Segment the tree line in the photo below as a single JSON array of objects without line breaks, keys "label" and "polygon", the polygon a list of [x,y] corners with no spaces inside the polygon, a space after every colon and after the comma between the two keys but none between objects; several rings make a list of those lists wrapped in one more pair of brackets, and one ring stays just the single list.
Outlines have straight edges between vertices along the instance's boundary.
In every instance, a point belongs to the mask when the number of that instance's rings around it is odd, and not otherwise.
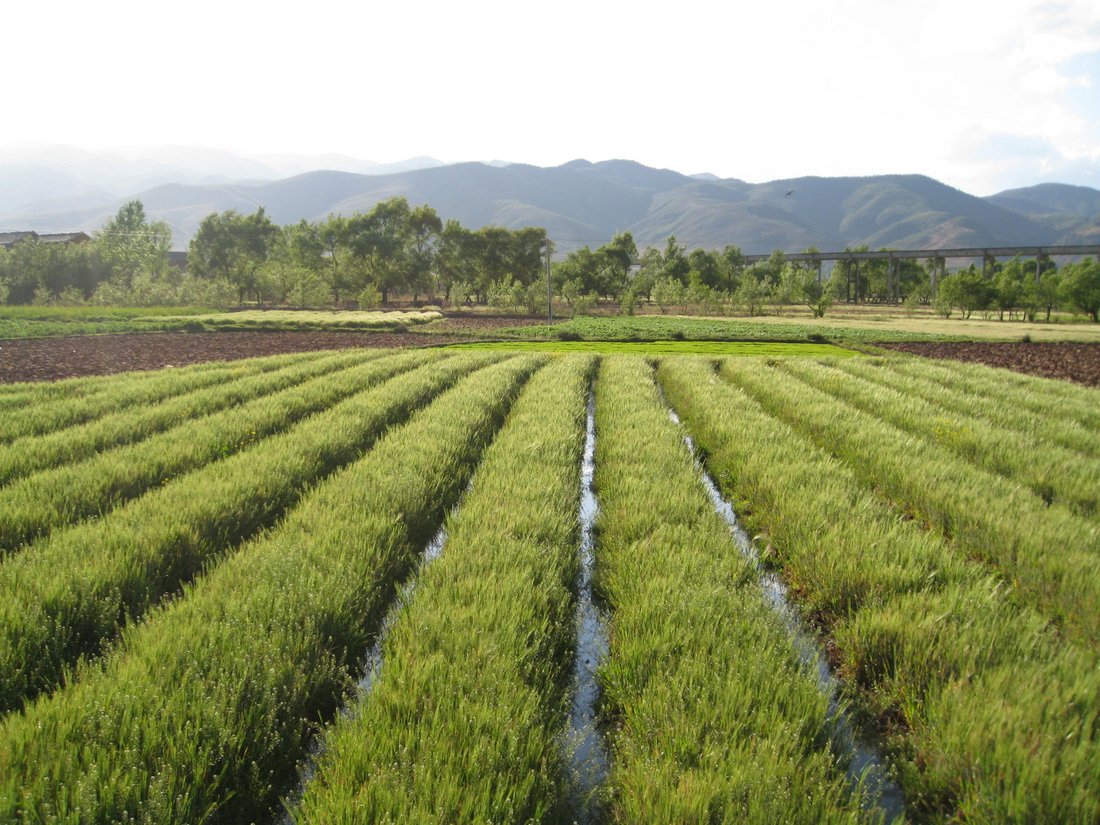
[{"label": "tree line", "polygon": [[[279,226],[261,208],[249,215],[229,210],[205,216],[189,245],[185,271],[170,264],[171,231],[165,222],[149,220],[140,201],[127,202],[88,243],[71,245],[23,241],[0,253],[0,302],[19,304],[227,305],[250,303],[291,306],[381,306],[399,295],[416,303],[487,304],[504,310],[540,313],[546,310],[545,258],[550,242],[545,228],[510,229],[492,226],[473,230],[441,217],[428,205],[412,207],[404,197],[393,197],[365,212]],[[1034,262],[1021,259],[965,268],[936,279],[937,261],[898,261],[893,271],[888,260],[839,261],[826,279],[809,263],[786,260],[781,251],[749,265],[738,247],[730,245],[721,250],[687,249],[670,236],[664,247],[639,250],[630,232],[623,232],[601,247],[576,249],[552,264],[550,288],[555,299],[579,314],[603,303],[628,314],[644,303],[664,311],[761,314],[803,304],[816,316],[824,315],[835,302],[900,304],[908,308],[931,307],[945,317],[980,313],[1001,318],[1048,319],[1057,308],[1081,312],[1097,322],[1100,309],[1100,263],[1087,259],[1058,268],[1044,260],[1037,279]]]}]

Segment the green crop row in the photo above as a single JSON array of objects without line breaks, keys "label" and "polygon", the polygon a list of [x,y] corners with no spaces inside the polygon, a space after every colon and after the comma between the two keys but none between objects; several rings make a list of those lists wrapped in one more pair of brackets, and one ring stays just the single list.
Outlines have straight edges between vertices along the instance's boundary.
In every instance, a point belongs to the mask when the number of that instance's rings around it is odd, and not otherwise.
[{"label": "green crop row", "polygon": [[1036,449],[1034,439],[1019,432],[994,427],[981,418],[946,412],[943,408],[905,393],[839,370],[833,363],[799,360],[776,364],[779,368],[812,386],[925,441],[941,446],[978,467],[994,472],[1025,486],[1044,502],[1061,504],[1083,518],[1100,520],[1100,461],[1060,447],[1052,446]]},{"label": "green crop row", "polygon": [[[908,519],[867,487],[855,463],[836,459],[712,370],[714,365],[695,358],[664,361],[658,374],[669,398],[707,456],[707,463],[725,493],[736,501],[742,519],[768,543],[767,553],[816,620],[830,631],[843,674],[858,697],[858,706],[887,738],[898,766],[909,815],[918,821],[1017,822],[1092,822],[1100,818],[1100,678],[1094,653],[1066,643],[1040,615],[1014,598],[982,565],[965,559],[943,537]],[[773,382],[784,382],[783,375],[767,373]],[[1046,554],[1059,554],[1064,548],[1054,545]]]},{"label": "green crop row", "polygon": [[[106,413],[143,404],[154,403],[180,394],[260,372],[279,368],[305,359],[298,357],[283,356],[228,363],[198,365],[181,369],[162,370],[155,373],[129,373],[95,382],[88,390],[81,389],[70,396],[31,398],[20,409],[6,411],[0,422],[0,442],[12,441],[18,437],[40,435],[92,420]],[[82,387],[78,382],[73,387]]]},{"label": "green crop row", "polygon": [[288,792],[321,720],[331,719],[399,581],[459,494],[523,384],[544,359],[523,356],[476,373],[378,442],[368,455],[317,487],[276,530],[250,543],[187,589],[182,597],[127,631],[110,657],[81,668],[75,683],[0,723],[0,821],[197,823],[205,821],[244,822],[270,819],[282,795]]},{"label": "green crop row", "polygon": [[586,391],[594,362],[591,356],[571,356],[543,369],[528,384],[475,474],[456,516],[448,522],[448,537],[442,555],[424,567],[383,648],[381,671],[361,698],[325,737],[318,769],[292,819],[296,822],[518,822],[564,821],[567,787],[561,740],[568,705],[566,699],[575,636],[573,586],[577,571],[579,476],[584,433]]},{"label": "green crop row", "polygon": [[235,543],[254,533],[295,503],[310,484],[359,455],[379,434],[473,369],[500,358],[480,357],[451,358],[415,351],[375,362],[357,381],[367,387],[403,369],[424,365],[377,387],[362,392],[251,449],[188,474],[97,521],[58,532],[42,546],[9,559],[0,569],[0,708],[6,710],[39,693],[53,689],[78,656],[91,656],[118,633],[123,620],[138,617],[165,595],[173,592]]},{"label": "green crop row", "polygon": [[983,560],[1004,576],[1020,596],[1063,627],[1066,634],[1095,648],[1100,642],[1100,525],[1078,517],[1059,504],[1050,505],[1020,484],[969,463],[941,444],[913,435],[759,361],[736,359],[722,361],[722,376],[739,386],[771,413],[849,465],[866,486],[874,488],[916,518],[934,525],[969,555]]},{"label": "green crop row", "polygon": [[1093,433],[1100,431],[1100,412],[1096,400],[1096,390],[1053,379],[1038,378],[1003,369],[993,370],[982,365],[914,358],[898,360],[892,367],[903,374],[932,378],[948,388],[979,395],[993,401],[1000,401],[1009,409],[1019,408],[1041,415],[1074,422]]},{"label": "green crop row", "polygon": [[[47,399],[60,400],[84,396],[100,390],[110,384],[122,384],[136,377],[149,376],[149,371],[128,371],[130,372],[91,375],[48,381],[30,381],[0,384],[0,409],[8,409],[15,406]],[[231,362],[208,361],[172,369],[177,374],[194,373],[245,365],[250,362],[261,362],[269,357],[263,357]],[[315,353],[293,353],[300,358],[307,358]],[[284,356],[273,356],[279,360]]]},{"label": "green crop row", "polygon": [[232,408],[187,422],[140,442],[111,450],[82,461],[39,471],[0,489],[0,553],[11,551],[60,526],[103,513],[180,474],[227,457],[289,427],[297,421],[329,407],[366,386],[415,364],[406,358],[396,357],[347,367],[333,374],[322,375]]},{"label": "green crop row", "polygon": [[45,435],[20,438],[0,446],[0,485],[35,471],[82,460],[109,449],[137,442],[189,420],[201,417],[301,383],[306,380],[367,361],[387,353],[383,349],[369,354],[360,351],[342,352],[295,363],[257,375],[229,376],[214,386],[199,389],[147,406],[113,412],[87,423],[70,427]]},{"label": "green crop row", "polygon": [[828,701],[799,657],[781,619],[766,605],[753,567],[738,550],[728,528],[709,500],[691,456],[657,393],[650,367],[638,359],[608,359],[597,380],[597,435],[595,482],[599,499],[597,581],[610,616],[610,655],[600,670],[603,712],[608,722],[612,754],[610,819],[617,822],[853,822],[862,818],[857,798],[850,795],[831,743]]},{"label": "green crop row", "polygon": [[[845,372],[885,386],[954,414],[973,417],[996,429],[1017,433],[1028,440],[1028,452],[1036,453],[1051,445],[1064,448],[1094,460],[1100,460],[1100,428],[1088,428],[1056,407],[1041,413],[1027,409],[1008,398],[991,396],[988,390],[972,383],[950,386],[936,376],[940,366],[930,362],[926,369],[914,369],[922,364],[906,364],[906,372],[901,372],[898,359],[854,359],[844,362],[833,362],[833,366]],[[1041,392],[1044,385],[1040,384],[1030,389],[1031,393]]]}]

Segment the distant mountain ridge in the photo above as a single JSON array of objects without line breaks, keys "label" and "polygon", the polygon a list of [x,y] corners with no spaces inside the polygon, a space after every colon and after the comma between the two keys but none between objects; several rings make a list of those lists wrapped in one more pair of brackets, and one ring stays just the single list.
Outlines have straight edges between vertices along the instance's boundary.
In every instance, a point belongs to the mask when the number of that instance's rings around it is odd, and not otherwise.
[{"label": "distant mountain ridge", "polygon": [[[546,226],[560,251],[603,244],[618,232],[631,231],[640,246],[663,245],[670,234],[689,247],[719,248],[733,243],[749,254],[814,247],[826,252],[857,246],[918,249],[966,246],[1000,246],[1097,242],[1100,238],[1100,190],[1050,183],[978,198],[922,175],[885,175],[869,177],[800,177],[757,184],[705,174],[687,175],[626,160],[576,160],[553,168],[495,162],[442,165],[429,159],[413,159],[411,168],[371,175],[339,170],[312,171],[281,179],[165,183],[120,197],[98,189],[0,212],[0,229],[33,229],[41,231],[96,230],[127,198],[140,197],[149,216],[167,221],[173,230],[175,247],[183,249],[205,215],[229,209],[250,213],[262,205],[274,221],[282,224],[368,210],[376,203],[396,195],[433,206],[443,218],[457,218],[464,226]],[[0,194],[5,183],[0,165]]]}]

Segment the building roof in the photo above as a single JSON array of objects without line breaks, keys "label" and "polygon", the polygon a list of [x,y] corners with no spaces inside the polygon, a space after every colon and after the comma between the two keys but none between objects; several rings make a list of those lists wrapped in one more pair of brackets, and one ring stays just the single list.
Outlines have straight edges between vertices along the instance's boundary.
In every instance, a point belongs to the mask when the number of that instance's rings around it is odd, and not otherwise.
[{"label": "building roof", "polygon": [[0,247],[10,248],[17,243],[27,240],[36,240],[43,243],[82,243],[91,241],[91,237],[83,231],[59,233],[38,233],[32,230],[0,232]]}]

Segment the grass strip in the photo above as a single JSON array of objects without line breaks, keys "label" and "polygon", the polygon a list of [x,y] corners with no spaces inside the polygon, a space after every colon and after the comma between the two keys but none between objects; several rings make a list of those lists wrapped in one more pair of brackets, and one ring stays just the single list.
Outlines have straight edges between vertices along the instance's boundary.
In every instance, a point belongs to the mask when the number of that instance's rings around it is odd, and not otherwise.
[{"label": "grass strip", "polygon": [[645,342],[615,341],[550,341],[544,342],[510,341],[451,344],[448,349],[499,349],[513,351],[533,351],[571,353],[632,354],[636,355],[659,354],[687,354],[773,356],[814,356],[861,357],[862,353],[829,344],[813,343],[739,341],[731,342],[666,340]]},{"label": "grass strip", "polygon": [[150,373],[129,373],[108,377],[87,387],[82,383],[88,379],[80,379],[69,385],[72,393],[56,397],[36,398],[23,408],[7,412],[0,421],[0,441],[7,442],[21,437],[41,435],[71,426],[87,422],[107,413],[164,400],[180,394],[260,372],[277,369],[305,359],[277,356],[273,358],[200,365],[179,369],[165,369]]},{"label": "grass strip", "polygon": [[[951,414],[973,417],[996,429],[1018,434],[1028,440],[1029,452],[1037,452],[1051,446],[1067,449],[1087,458],[1100,459],[1100,428],[1088,429],[1055,403],[1046,412],[1038,413],[1014,403],[1005,403],[1005,399],[991,397],[987,388],[975,382],[951,386],[936,378],[933,370],[898,370],[898,359],[873,358],[831,362],[837,369],[926,402]],[[1037,383],[1026,392],[1030,394],[1042,393],[1045,384]]]},{"label": "grass strip", "polygon": [[370,454],[319,486],[276,530],[253,541],[186,590],[185,596],[129,630],[114,654],[88,667],[75,684],[0,722],[0,821],[197,823],[271,820],[320,724],[335,713],[400,578],[413,566],[417,553],[461,491],[526,379],[544,360],[533,356],[509,360],[474,374],[378,442]]},{"label": "grass strip", "polygon": [[310,484],[357,457],[379,435],[467,373],[496,359],[489,355],[454,358],[409,352],[395,364],[376,363],[374,381],[390,376],[398,366],[424,366],[358,394],[286,432],[240,454],[187,475],[102,519],[55,534],[42,548],[9,559],[0,569],[0,707],[6,711],[40,692],[52,690],[79,656],[93,656],[118,633],[123,622],[140,616],[151,606],[192,578],[227,549],[268,524],[297,501]]},{"label": "grass strip", "polygon": [[0,554],[12,551],[54,529],[106,512],[184,473],[232,455],[292,426],[295,422],[326,409],[376,381],[413,367],[417,362],[401,355],[352,366],[252,400],[236,407],[190,421],[138,443],[120,447],[76,463],[46,469],[24,477],[0,489]]},{"label": "grass strip", "polygon": [[865,485],[879,492],[918,520],[933,525],[971,557],[980,559],[1001,573],[1022,598],[1063,627],[1067,635],[1096,649],[1100,636],[1100,525],[1081,519],[1060,505],[1049,505],[1021,485],[969,463],[944,446],[905,432],[760,361],[733,359],[723,361],[721,375],[753,396],[766,410],[848,464]]},{"label": "grass strip", "polygon": [[780,618],[765,605],[752,567],[735,546],[727,525],[715,511],[692,459],[657,392],[650,367],[640,359],[606,359],[596,382],[597,429],[595,481],[599,504],[596,581],[609,610],[610,655],[600,670],[603,715],[610,726],[612,822],[854,822],[863,818],[857,799],[851,797],[831,746],[827,700],[798,656]]},{"label": "grass strip", "polygon": [[925,441],[941,446],[979,468],[989,470],[1027,487],[1046,504],[1058,503],[1085,519],[1100,519],[1100,462],[1063,448],[1051,446],[1034,450],[1034,440],[1020,433],[993,427],[980,418],[950,413],[921,399],[842,371],[830,362],[814,362],[801,360],[778,363],[779,369],[820,390]]},{"label": "grass strip", "polygon": [[21,438],[0,446],[0,486],[32,472],[86,459],[100,452],[140,441],[186,421],[208,415],[296,385],[308,380],[385,355],[385,351],[370,353],[351,351],[315,358],[258,374],[231,378],[212,387],[200,389],[140,409],[127,409],[108,414],[92,422],[71,427],[42,436]]},{"label": "grass strip", "polygon": [[1031,608],[1015,604],[1010,593],[982,565],[962,559],[942,537],[907,519],[866,488],[854,470],[769,413],[742,390],[715,376],[713,365],[698,359],[670,359],[659,366],[661,384],[705,455],[708,467],[768,550],[765,557],[778,566],[808,612],[831,633],[833,648],[863,713],[883,730],[898,765],[910,815],[917,821],[1032,822],[1094,822],[1100,814],[1099,714],[1100,678],[1094,655],[1061,641],[1050,625]]},{"label": "grass strip", "polygon": [[478,468],[455,518],[449,521],[445,551],[419,574],[414,598],[405,604],[383,647],[381,675],[325,736],[318,770],[291,818],[296,822],[538,822],[563,820],[566,785],[560,736],[566,719],[575,633],[573,585],[577,571],[579,471],[584,440],[587,389],[594,363],[592,356],[570,356],[543,369],[528,384]]}]

